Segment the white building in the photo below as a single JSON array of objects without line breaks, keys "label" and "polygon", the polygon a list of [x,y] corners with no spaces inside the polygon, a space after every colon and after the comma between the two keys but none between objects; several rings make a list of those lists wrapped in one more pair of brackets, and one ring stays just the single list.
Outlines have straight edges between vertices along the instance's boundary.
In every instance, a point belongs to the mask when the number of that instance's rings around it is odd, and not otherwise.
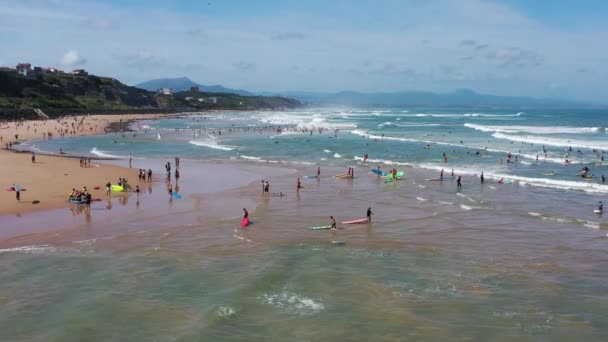
[{"label": "white building", "polygon": [[21,63],[16,66],[16,68],[17,72],[21,75],[26,76],[31,73],[32,68],[30,63]]},{"label": "white building", "polygon": [[159,94],[166,95],[172,95],[172,89],[170,88],[162,88],[158,89],[157,93]]},{"label": "white building", "polygon": [[217,104],[217,97],[209,97],[207,102],[215,104]]}]

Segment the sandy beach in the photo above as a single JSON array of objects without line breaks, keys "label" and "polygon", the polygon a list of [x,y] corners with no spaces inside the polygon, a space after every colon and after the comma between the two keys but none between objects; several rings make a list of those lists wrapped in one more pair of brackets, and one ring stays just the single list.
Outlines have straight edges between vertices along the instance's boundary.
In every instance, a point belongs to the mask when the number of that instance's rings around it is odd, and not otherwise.
[{"label": "sandy beach", "polygon": [[[153,114],[149,115],[106,115],[65,117],[58,119],[0,123],[0,135],[3,148],[0,152],[0,176],[2,189],[5,190],[16,184],[27,190],[21,192],[21,200],[17,201],[15,191],[2,191],[0,198],[0,215],[13,214],[64,207],[69,206],[67,198],[72,188],[79,190],[84,186],[91,191],[94,199],[105,198],[105,184],[109,181],[115,185],[119,178],[126,178],[135,187],[139,170],[109,165],[102,165],[93,159],[88,167],[81,167],[78,156],[60,156],[58,150],[56,156],[48,155],[36,155],[36,161],[32,162],[31,153],[16,153],[7,149],[9,144],[37,139],[42,140],[105,133],[112,123],[116,123],[116,130],[127,127],[128,121],[139,119],[153,119],[166,116]],[[32,201],[40,201],[36,205]]]}]

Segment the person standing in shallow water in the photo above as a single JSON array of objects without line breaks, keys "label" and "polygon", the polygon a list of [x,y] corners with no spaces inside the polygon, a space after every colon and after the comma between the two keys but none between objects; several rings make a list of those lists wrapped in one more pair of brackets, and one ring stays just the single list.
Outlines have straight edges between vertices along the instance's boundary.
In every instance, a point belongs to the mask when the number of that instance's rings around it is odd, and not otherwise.
[{"label": "person standing in shallow water", "polygon": [[297,192],[299,192],[302,187],[301,184],[300,178],[298,178],[297,181]]},{"label": "person standing in shallow water", "polygon": [[457,189],[460,190],[461,190],[462,186],[461,180],[461,176],[458,176],[457,183]]},{"label": "person standing in shallow water", "polygon": [[368,223],[371,223],[372,221],[372,215],[374,215],[374,214],[371,209],[371,207],[368,207],[366,215],[367,217]]},{"label": "person standing in shallow water", "polygon": [[485,180],[484,175],[484,174],[482,171],[481,174],[480,178],[481,184],[483,184]]},{"label": "person standing in shallow water", "polygon": [[337,226],[335,218],[332,216],[330,216],[330,220],[331,228],[333,229],[337,229]]}]

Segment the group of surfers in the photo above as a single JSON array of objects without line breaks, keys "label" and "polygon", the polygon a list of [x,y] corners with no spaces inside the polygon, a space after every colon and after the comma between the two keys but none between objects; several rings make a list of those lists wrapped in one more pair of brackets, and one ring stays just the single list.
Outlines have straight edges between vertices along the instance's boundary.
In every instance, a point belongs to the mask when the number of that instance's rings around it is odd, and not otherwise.
[{"label": "group of surfers", "polygon": [[92,195],[89,192],[85,185],[80,192],[74,188],[72,190],[70,194],[69,195],[69,201],[74,201],[82,203],[90,204],[92,199]]}]

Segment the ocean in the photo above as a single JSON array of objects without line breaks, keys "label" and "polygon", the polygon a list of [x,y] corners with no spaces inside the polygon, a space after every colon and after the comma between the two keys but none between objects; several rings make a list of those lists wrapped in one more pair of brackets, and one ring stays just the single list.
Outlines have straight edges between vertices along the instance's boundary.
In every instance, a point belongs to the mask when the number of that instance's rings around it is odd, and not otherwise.
[{"label": "ocean", "polygon": [[[176,118],[131,123],[131,132],[29,142],[19,147],[36,151],[120,158],[113,162],[125,166],[130,154],[135,167],[150,168],[162,176],[164,163],[179,155],[182,160],[180,183],[184,200],[168,201],[160,183],[139,199],[111,206],[94,203],[89,218],[62,210],[52,213],[53,221],[43,214],[0,220],[1,225],[11,222],[52,225],[48,233],[27,240],[27,244],[1,248],[0,293],[0,335],[6,340],[106,340],[110,339],[197,340],[567,340],[606,340],[608,336],[608,256],[605,218],[592,212],[608,191],[600,176],[604,173],[603,151],[608,149],[606,111],[567,109],[502,110],[447,108],[309,108],[296,111],[199,113]],[[373,224],[342,225],[336,231],[312,231],[306,227],[326,225],[331,214],[341,221],[363,217],[369,206],[375,212]],[[389,183],[369,171],[374,168],[404,170],[404,179]],[[249,207],[253,224],[244,230],[238,226],[241,207]],[[271,184],[271,196],[261,196],[259,181],[264,176]],[[355,179],[333,178],[354,166]],[[451,171],[462,178],[463,189],[457,190]],[[299,192],[294,191],[298,176],[305,187]],[[316,173],[320,166],[321,178],[302,178]],[[588,167],[588,178],[581,178],[581,168]],[[444,169],[444,181],[435,180]],[[483,171],[485,184],[478,178]]]}]

